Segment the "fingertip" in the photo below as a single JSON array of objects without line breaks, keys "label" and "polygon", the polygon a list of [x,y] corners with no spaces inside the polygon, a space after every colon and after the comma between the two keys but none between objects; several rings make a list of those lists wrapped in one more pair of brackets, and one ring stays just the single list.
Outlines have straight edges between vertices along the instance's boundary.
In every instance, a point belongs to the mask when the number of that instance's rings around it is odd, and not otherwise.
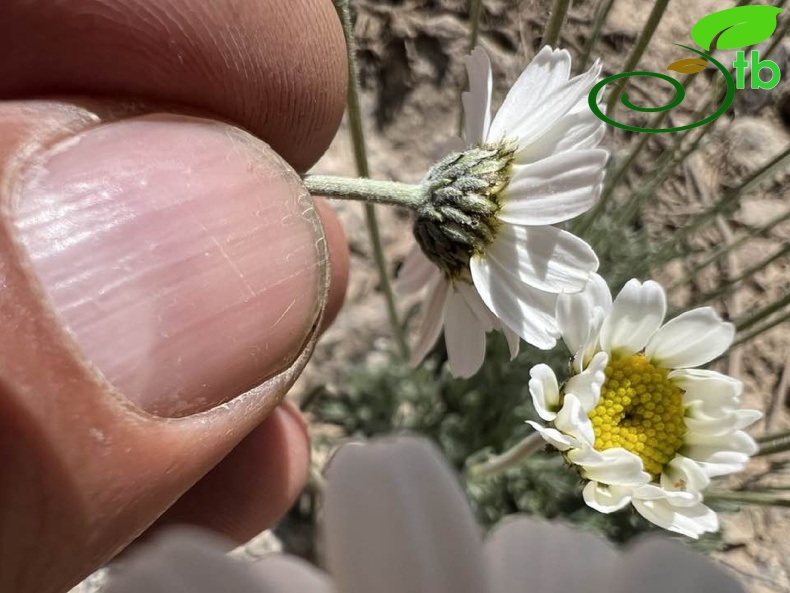
[{"label": "fingertip", "polygon": [[343,228],[330,205],[323,198],[315,198],[314,203],[323,227],[327,243],[330,266],[330,279],[329,292],[325,310],[320,329],[321,332],[325,331],[332,323],[344,304],[349,278],[349,254],[347,237]]}]

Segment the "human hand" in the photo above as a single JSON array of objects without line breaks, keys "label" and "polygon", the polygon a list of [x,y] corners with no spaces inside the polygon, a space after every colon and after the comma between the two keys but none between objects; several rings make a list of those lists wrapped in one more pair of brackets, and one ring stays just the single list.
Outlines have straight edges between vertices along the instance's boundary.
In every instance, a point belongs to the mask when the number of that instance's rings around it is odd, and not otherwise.
[{"label": "human hand", "polygon": [[315,207],[296,175],[314,163],[332,139],[343,111],[346,73],[342,32],[330,0],[9,0],[0,4],[0,447],[0,591],[60,592],[115,555],[155,521],[203,524],[242,541],[274,522],[289,506],[304,483],[310,450],[303,421],[295,410],[279,402],[306,362],[321,323],[338,311],[344,290],[347,261],[342,231],[326,208]]}]

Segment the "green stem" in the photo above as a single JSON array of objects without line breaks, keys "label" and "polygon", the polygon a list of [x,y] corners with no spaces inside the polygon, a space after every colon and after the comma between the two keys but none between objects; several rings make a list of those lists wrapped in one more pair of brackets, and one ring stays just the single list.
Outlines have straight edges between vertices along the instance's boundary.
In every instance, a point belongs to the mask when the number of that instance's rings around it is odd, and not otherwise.
[{"label": "green stem", "polygon": [[482,12],[483,3],[482,0],[470,0],[469,5],[469,16],[471,23],[471,29],[470,31],[468,49],[471,52],[477,44],[479,33],[479,25]]},{"label": "green stem", "polygon": [[545,29],[542,41],[542,46],[549,46],[556,47],[560,39],[561,30],[568,10],[570,5],[570,0],[555,0],[550,19]]},{"label": "green stem", "polygon": [[[362,177],[370,177],[359,98],[359,84],[356,65],[355,45],[350,15],[349,0],[333,0],[341,22],[346,42],[349,81],[347,96],[349,124],[358,174]],[[394,295],[388,274],[377,216],[373,204],[365,204],[365,212],[367,225],[375,262],[378,270],[380,286],[386,302],[389,322],[401,356],[405,360],[409,359],[409,347],[399,320]]]},{"label": "green stem", "polygon": [[706,502],[722,501],[761,506],[769,506],[790,507],[790,499],[785,497],[778,497],[772,494],[760,492],[732,491],[718,491],[714,490],[704,492],[704,497]]},{"label": "green stem", "polygon": [[584,72],[590,60],[590,56],[600,37],[602,29],[611,10],[614,0],[601,0],[597,8],[592,30],[584,45],[582,53],[578,72]]},{"label": "green stem", "polygon": [[[669,0],[656,0],[652,10],[631,53],[628,57],[622,70],[624,72],[630,72],[635,68],[651,40],[669,4]],[[608,99],[606,107],[606,112],[609,117],[613,116],[615,106],[622,90],[624,83],[622,82],[616,85]]]},{"label": "green stem", "polygon": [[353,178],[319,175],[308,175],[303,180],[306,187],[311,194],[337,199],[354,200],[361,201],[371,204],[384,204],[414,209],[424,202],[424,191],[421,186],[389,181],[383,181],[364,178]]},{"label": "green stem", "polygon": [[760,444],[767,443],[777,440],[784,439],[790,439],[790,430],[787,430],[776,433],[765,434],[759,437],[755,437],[755,441]]},{"label": "green stem", "polygon": [[471,480],[477,480],[501,473],[522,463],[525,459],[544,448],[546,444],[539,433],[532,433],[510,449],[488,461],[469,467],[466,471],[467,478]]}]

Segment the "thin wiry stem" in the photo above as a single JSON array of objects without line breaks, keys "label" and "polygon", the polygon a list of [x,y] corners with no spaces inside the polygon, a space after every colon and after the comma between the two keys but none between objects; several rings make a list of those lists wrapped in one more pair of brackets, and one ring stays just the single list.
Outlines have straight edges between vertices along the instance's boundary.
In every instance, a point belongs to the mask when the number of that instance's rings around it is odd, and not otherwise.
[{"label": "thin wiry stem", "polygon": [[734,491],[723,491],[709,490],[704,493],[705,500],[709,502],[719,501],[761,506],[769,506],[790,507],[790,498],[784,497],[780,497],[770,493],[760,492]]},{"label": "thin wiry stem", "polygon": [[[350,12],[349,0],[334,0],[335,6],[341,21],[346,41],[349,83],[347,97],[349,125],[358,173],[361,177],[370,177],[359,97],[359,80],[357,75],[355,45]],[[393,290],[389,279],[379,226],[374,205],[364,204],[367,225],[375,262],[378,269],[380,285],[386,303],[390,326],[402,358],[408,360],[409,356],[409,347],[399,320]]]},{"label": "thin wiry stem", "polygon": [[747,176],[737,187],[725,192],[721,199],[711,208],[700,214],[692,221],[681,229],[676,235],[677,238],[686,237],[705,223],[711,220],[718,214],[754,188],[767,177],[780,168],[787,165],[785,161],[790,160],[790,145],[785,150],[757,170]]},{"label": "thin wiry stem", "polygon": [[731,349],[744,344],[748,342],[769,330],[777,326],[790,320],[790,310],[783,315],[778,316],[772,320],[749,333],[739,338],[732,344]]},{"label": "thin wiry stem", "polygon": [[[753,230],[745,234],[730,244],[723,245],[716,249],[706,258],[697,264],[689,270],[688,276],[694,276],[709,265],[715,262],[732,251],[738,248],[751,239],[757,237],[765,237],[775,227],[790,218],[790,210],[776,217],[762,227]],[[667,288],[667,292],[672,292],[684,286],[686,286],[688,282],[687,278],[681,278]]]},{"label": "thin wiry stem", "polygon": [[776,433],[765,434],[758,437],[755,437],[755,441],[759,444],[765,444],[769,443],[773,441],[781,440],[790,439],[790,430],[785,430],[780,432]]},{"label": "thin wiry stem", "polygon": [[785,434],[768,441],[761,441],[759,444],[759,451],[753,456],[764,456],[784,452],[790,450],[790,434]]},{"label": "thin wiry stem", "polygon": [[488,461],[469,467],[466,472],[466,477],[472,480],[477,480],[497,474],[516,466],[522,462],[528,457],[544,448],[546,444],[538,432],[529,435],[510,449]]},{"label": "thin wiry stem", "polygon": [[[650,42],[669,4],[669,0],[656,0],[652,10],[631,53],[628,57],[622,70],[624,72],[628,72],[633,71]],[[606,112],[611,118],[613,114],[615,106],[622,90],[624,83],[621,82],[616,85],[608,99],[606,107]]]},{"label": "thin wiry stem", "polygon": [[544,31],[542,42],[542,46],[549,46],[556,47],[560,39],[561,31],[566,15],[570,5],[570,0],[555,0],[551,13],[550,19]]},{"label": "thin wiry stem", "polygon": [[790,304],[790,293],[786,294],[769,305],[757,310],[741,319],[736,320],[735,323],[736,328],[740,331],[750,328],[759,322],[784,308],[786,305]]},{"label": "thin wiry stem", "polygon": [[596,11],[595,17],[592,29],[589,36],[586,41],[582,50],[578,72],[584,72],[590,60],[590,56],[600,38],[601,33],[604,25],[613,5],[614,0],[601,0]]},{"label": "thin wiry stem", "polygon": [[744,271],[736,277],[727,280],[726,284],[715,290],[701,295],[692,303],[695,307],[700,305],[723,297],[739,288],[739,284],[745,280],[747,280],[757,273],[784,256],[790,252],[790,244],[787,244],[770,256]]},{"label": "thin wiry stem", "polygon": [[470,0],[469,5],[469,15],[471,27],[470,31],[468,47],[470,52],[477,44],[479,33],[479,28],[483,5],[482,0]]}]

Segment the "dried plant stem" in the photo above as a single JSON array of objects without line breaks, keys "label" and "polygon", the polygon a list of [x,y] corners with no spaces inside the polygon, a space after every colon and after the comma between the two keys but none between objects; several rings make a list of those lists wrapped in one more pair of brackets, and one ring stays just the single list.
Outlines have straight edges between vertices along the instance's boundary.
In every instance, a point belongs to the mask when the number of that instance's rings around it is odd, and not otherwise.
[{"label": "dried plant stem", "polygon": [[583,72],[587,69],[587,65],[590,60],[590,56],[600,38],[601,33],[604,25],[615,0],[601,0],[597,8],[592,29],[583,47],[578,71]]},{"label": "dried plant stem", "polygon": [[707,490],[704,495],[706,502],[720,501],[762,506],[769,506],[790,507],[790,498],[777,496],[773,494],[764,492],[730,491],[725,491]]},{"label": "dried plant stem", "polygon": [[740,273],[734,278],[728,278],[724,285],[713,291],[700,295],[694,302],[694,306],[700,306],[700,305],[720,298],[729,294],[738,288],[739,283],[750,278],[754,275],[790,252],[790,244],[786,244],[774,254],[763,260],[755,265]]},{"label": "dried plant stem", "polygon": [[739,338],[732,344],[731,348],[734,348],[748,342],[769,330],[783,323],[790,321],[790,310],[783,315],[778,316],[772,320],[749,333]]},{"label": "dried plant stem", "polygon": [[[350,13],[349,0],[334,0],[335,6],[341,21],[346,41],[349,81],[347,99],[349,124],[358,174],[362,177],[370,177],[359,98],[359,84],[356,65],[355,45]],[[364,204],[367,225],[375,262],[378,269],[380,285],[386,303],[390,326],[402,358],[407,360],[409,356],[409,347],[399,320],[395,299],[389,277],[381,239],[380,231],[374,204]]]},{"label": "dried plant stem", "polygon": [[570,0],[555,0],[551,13],[550,19],[544,31],[542,42],[542,46],[556,46],[560,38],[562,27],[568,10],[570,5]]},{"label": "dried plant stem", "polygon": [[510,449],[488,461],[469,467],[466,472],[466,477],[472,480],[477,480],[497,474],[516,466],[521,463],[527,458],[545,447],[545,442],[539,433],[532,433]]},{"label": "dried plant stem", "polygon": [[[656,0],[646,23],[642,30],[632,51],[629,55],[623,67],[622,72],[630,72],[635,68],[642,56],[653,36],[667,8],[670,0]],[[615,106],[625,83],[622,82],[615,85],[608,99],[606,107],[606,113],[612,118]]]},{"label": "dried plant stem", "polygon": [[[689,270],[688,275],[693,276],[728,253],[738,248],[752,238],[765,236],[776,226],[790,219],[790,210],[776,217],[761,227],[741,236],[731,244],[722,246],[712,251],[709,256]],[[688,282],[687,278],[682,278],[670,285],[667,291],[672,292],[681,287],[686,286]]]},{"label": "dried plant stem", "polygon": [[743,318],[735,321],[736,328],[740,331],[745,330],[782,309],[790,303],[790,292],[781,298]]}]

